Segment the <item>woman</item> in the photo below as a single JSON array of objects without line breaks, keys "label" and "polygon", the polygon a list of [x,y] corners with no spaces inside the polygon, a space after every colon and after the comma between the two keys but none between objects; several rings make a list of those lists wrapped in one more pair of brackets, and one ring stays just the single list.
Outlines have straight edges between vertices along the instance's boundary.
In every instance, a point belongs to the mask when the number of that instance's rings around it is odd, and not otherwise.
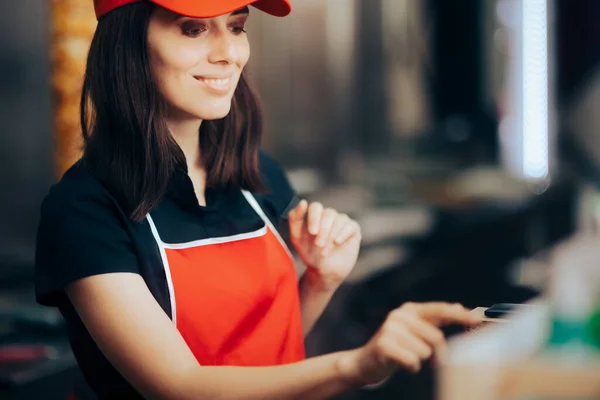
[{"label": "woman", "polygon": [[[36,290],[39,303],[59,307],[67,322],[71,345],[88,383],[103,398],[212,399],[316,399],[330,397],[349,389],[379,382],[399,366],[416,372],[423,361],[442,349],[444,338],[438,326],[445,323],[476,323],[462,306],[445,304],[407,304],[392,312],[377,334],[362,348],[304,360],[303,339],[356,262],[361,237],[357,222],[319,204],[293,203],[294,193],[278,164],[259,150],[261,126],[260,109],[243,73],[250,51],[244,26],[249,14],[249,0],[95,0],[99,22],[89,53],[81,105],[81,119],[85,141],[84,156],[51,190],[43,205],[36,253]],[[298,284],[291,256],[275,227],[287,216],[292,244],[308,269]],[[251,5],[272,15],[283,16],[291,12],[288,0],[261,0]]]}]

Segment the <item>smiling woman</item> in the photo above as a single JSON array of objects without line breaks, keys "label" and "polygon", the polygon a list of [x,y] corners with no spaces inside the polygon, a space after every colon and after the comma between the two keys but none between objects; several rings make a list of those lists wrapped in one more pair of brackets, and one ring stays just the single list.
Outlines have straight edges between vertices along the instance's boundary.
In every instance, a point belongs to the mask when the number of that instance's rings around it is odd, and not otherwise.
[{"label": "smiling woman", "polygon": [[[249,13],[246,6],[214,18],[191,18],[148,3],[144,4],[134,3],[111,12],[101,18],[91,45],[83,91],[83,130],[86,146],[84,158],[126,207],[133,220],[141,221],[165,193],[168,181],[176,165],[183,165],[190,173],[200,203],[205,205],[204,188],[238,186],[244,189],[259,191],[263,189],[258,168],[258,152],[262,123],[257,101],[243,73],[250,52],[247,38],[243,28]],[[200,129],[200,146],[193,145]],[[141,137],[138,132],[149,132]]]},{"label": "smiling woman", "polygon": [[[305,360],[304,339],[338,287],[350,273],[357,260],[361,238],[359,225],[349,217],[316,203],[295,202],[295,194],[280,165],[260,150],[261,112],[243,72],[251,54],[244,26],[252,7],[283,17],[291,10],[287,0],[95,0],[98,23],[89,52],[81,101],[81,123],[85,144],[83,156],[50,191],[43,204],[36,251],[36,292],[39,303],[59,307],[67,322],[71,345],[88,383],[101,398],[206,399],[326,399],[346,390],[382,380],[398,366],[418,371],[422,362],[444,347],[439,324],[475,322],[462,306],[445,304],[406,305],[393,312],[370,342],[358,349]],[[308,269],[299,284],[290,251],[276,228],[286,220],[292,246]]]}]

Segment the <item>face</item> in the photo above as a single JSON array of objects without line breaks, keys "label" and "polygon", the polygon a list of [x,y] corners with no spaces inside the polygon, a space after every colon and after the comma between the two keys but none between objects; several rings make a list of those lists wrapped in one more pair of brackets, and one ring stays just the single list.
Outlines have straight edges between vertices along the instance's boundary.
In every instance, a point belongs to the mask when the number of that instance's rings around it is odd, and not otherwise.
[{"label": "face", "polygon": [[151,62],[151,69],[159,91],[169,107],[169,118],[209,120],[223,118],[229,113],[234,92],[250,54],[249,45],[244,26],[248,17],[248,9],[244,8],[231,13],[208,19],[197,19],[180,16],[157,6],[150,20],[148,35],[148,43]]}]

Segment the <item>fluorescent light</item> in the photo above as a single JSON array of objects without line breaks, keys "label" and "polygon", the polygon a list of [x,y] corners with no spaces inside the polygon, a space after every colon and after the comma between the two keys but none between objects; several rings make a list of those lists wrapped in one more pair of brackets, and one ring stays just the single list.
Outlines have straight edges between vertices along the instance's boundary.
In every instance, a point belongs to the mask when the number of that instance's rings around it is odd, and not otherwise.
[{"label": "fluorescent light", "polygon": [[523,98],[522,131],[523,148],[522,159],[523,174],[525,178],[536,179],[546,178],[549,173],[549,137],[548,54],[548,19],[547,0],[521,0],[522,8],[522,94]]}]

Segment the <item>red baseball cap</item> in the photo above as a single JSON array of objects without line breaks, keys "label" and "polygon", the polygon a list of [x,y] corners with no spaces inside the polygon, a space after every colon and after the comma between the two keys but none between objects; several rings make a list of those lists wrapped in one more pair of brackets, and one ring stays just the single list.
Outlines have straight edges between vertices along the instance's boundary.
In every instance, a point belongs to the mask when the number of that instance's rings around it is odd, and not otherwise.
[{"label": "red baseball cap", "polygon": [[195,18],[210,18],[229,13],[250,4],[259,9],[271,15],[282,17],[288,15],[291,11],[291,6],[288,0],[94,0],[95,11],[98,19],[114,9],[125,5],[142,1],[149,1],[178,14]]}]

